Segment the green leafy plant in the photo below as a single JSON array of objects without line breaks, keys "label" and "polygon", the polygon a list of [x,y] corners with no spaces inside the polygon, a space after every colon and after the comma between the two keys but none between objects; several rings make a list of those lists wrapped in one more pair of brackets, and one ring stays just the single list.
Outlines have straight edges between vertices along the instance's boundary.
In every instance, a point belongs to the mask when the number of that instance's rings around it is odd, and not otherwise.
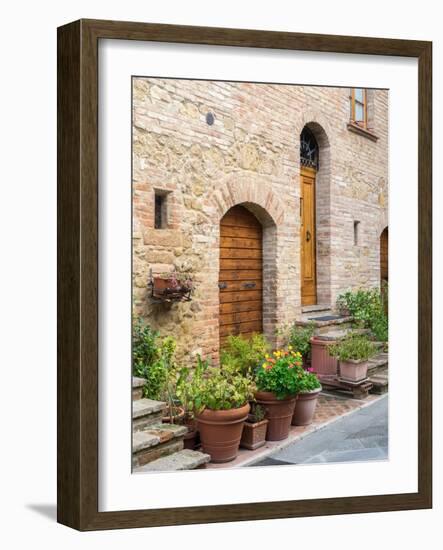
[{"label": "green leafy plant", "polygon": [[349,290],[339,295],[337,299],[337,307],[340,311],[347,310],[359,326],[370,329],[371,332],[375,339],[385,342],[388,340],[388,320],[386,304],[387,290],[387,285],[382,292],[376,288],[367,290],[361,289],[354,291]]},{"label": "green leafy plant", "polygon": [[273,392],[278,399],[283,399],[298,392],[299,388],[299,381],[304,372],[302,368],[302,357],[300,353],[295,351],[278,350],[273,353],[273,356],[266,356],[264,360],[256,372],[256,385],[258,390],[263,391]]},{"label": "green leafy plant", "polygon": [[176,344],[175,340],[170,336],[160,340],[158,332],[154,331],[149,325],[143,324],[141,320],[137,319],[134,324],[133,329],[133,346],[132,350],[133,366],[133,375],[145,378],[145,383],[143,392],[144,396],[156,400],[165,400],[172,404],[173,398],[172,397],[176,367],[174,360],[174,356]]},{"label": "green leafy plant", "polygon": [[158,338],[158,332],[154,331],[149,325],[144,325],[140,319],[136,319],[133,325],[132,340],[133,375],[141,377],[145,377],[146,371],[159,357],[159,352],[157,340]]},{"label": "green leafy plant", "polygon": [[377,348],[373,342],[365,335],[351,333],[338,342],[330,346],[329,351],[330,355],[341,361],[346,361],[350,360],[359,361],[366,361],[376,353]]},{"label": "green leafy plant", "polygon": [[250,411],[248,420],[251,422],[257,423],[262,421],[265,417],[266,416],[266,412],[264,408],[259,404],[254,402],[252,403],[251,404],[251,411]]},{"label": "green leafy plant", "polygon": [[309,369],[304,371],[302,376],[299,379],[298,384],[299,388],[298,389],[298,393],[305,393],[313,391],[321,387],[321,385],[318,379],[316,374],[311,370],[313,369]]},{"label": "green leafy plant", "polygon": [[228,337],[221,353],[220,360],[222,367],[228,367],[241,373],[246,376],[250,376],[257,367],[264,356],[270,351],[271,347],[269,343],[263,334],[255,333],[250,338],[246,338],[240,335],[236,336],[232,335]]},{"label": "green leafy plant", "polygon": [[198,355],[197,365],[193,370],[186,367],[181,370],[179,380],[177,384],[177,396],[186,402],[189,409],[198,414],[206,408],[213,410],[227,410],[242,407],[253,397],[253,384],[251,378],[240,373],[237,368],[227,367],[212,367]]},{"label": "green leafy plant", "polygon": [[310,351],[310,340],[314,334],[314,330],[315,326],[314,322],[310,322],[308,325],[304,326],[292,325],[289,331],[288,343],[291,348],[299,352],[305,358],[307,357]]}]

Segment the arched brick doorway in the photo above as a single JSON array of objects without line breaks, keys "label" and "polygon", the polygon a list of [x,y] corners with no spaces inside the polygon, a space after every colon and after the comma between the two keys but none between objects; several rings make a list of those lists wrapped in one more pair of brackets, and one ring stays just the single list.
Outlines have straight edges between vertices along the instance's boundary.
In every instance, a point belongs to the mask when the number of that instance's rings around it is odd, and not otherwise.
[{"label": "arched brick doorway", "polygon": [[249,336],[254,332],[263,332],[263,229],[261,224],[253,213],[243,206],[237,205],[228,210],[220,222],[220,249],[219,294],[220,302],[219,323],[220,345],[222,346],[227,337],[231,334]]},{"label": "arched brick doorway", "polygon": [[300,295],[302,307],[321,304],[330,305],[332,300],[331,263],[331,227],[330,196],[330,144],[324,126],[306,116],[300,135],[300,274]]}]

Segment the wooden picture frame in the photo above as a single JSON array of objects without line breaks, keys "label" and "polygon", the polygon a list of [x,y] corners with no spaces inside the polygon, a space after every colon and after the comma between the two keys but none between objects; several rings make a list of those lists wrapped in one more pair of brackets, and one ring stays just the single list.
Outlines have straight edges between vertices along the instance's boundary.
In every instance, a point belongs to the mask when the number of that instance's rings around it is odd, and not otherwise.
[{"label": "wooden picture frame", "polygon": [[[58,28],[58,522],[80,530],[90,530],[265,519],[428,508],[432,507],[432,377],[431,368],[432,346],[432,187],[432,43],[421,41],[307,34],[91,20],[80,20]],[[98,512],[98,213],[98,43],[100,39],[116,39],[295,50],[410,57],[418,59],[419,118],[418,123],[419,149],[418,180],[419,269],[418,422],[418,489],[416,493],[224,505],[108,512]]]}]

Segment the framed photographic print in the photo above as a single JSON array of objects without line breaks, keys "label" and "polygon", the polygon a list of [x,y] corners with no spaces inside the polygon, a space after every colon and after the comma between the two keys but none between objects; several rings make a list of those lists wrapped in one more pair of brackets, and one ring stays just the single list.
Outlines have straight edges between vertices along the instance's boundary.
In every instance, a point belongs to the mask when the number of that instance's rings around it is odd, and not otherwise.
[{"label": "framed photographic print", "polygon": [[58,29],[58,521],[79,530],[91,530],[428,508],[432,506],[431,325],[432,207],[431,42],[88,20],[76,21]]}]

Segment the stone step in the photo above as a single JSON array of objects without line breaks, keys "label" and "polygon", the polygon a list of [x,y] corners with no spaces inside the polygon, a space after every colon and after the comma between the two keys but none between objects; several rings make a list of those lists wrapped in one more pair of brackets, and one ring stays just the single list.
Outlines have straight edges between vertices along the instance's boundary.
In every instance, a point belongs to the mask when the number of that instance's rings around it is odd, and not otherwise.
[{"label": "stone step", "polygon": [[[320,311],[323,314],[331,314],[332,310],[331,311],[331,306],[328,304],[318,304],[320,305],[316,305],[302,306],[302,314],[306,314],[313,313],[319,314]],[[310,315],[313,316],[315,315]]]},{"label": "stone step", "polygon": [[328,312],[324,314],[322,312],[303,314],[300,320],[295,321],[295,325],[300,326],[307,326],[313,323],[314,325],[314,335],[321,335],[333,330],[343,330],[352,328],[353,318],[349,316],[345,317]]},{"label": "stone step", "polygon": [[166,408],[166,403],[145,398],[133,400],[132,407],[133,431],[140,431],[153,424],[160,422]]},{"label": "stone step", "polygon": [[132,379],[132,396],[133,400],[137,400],[142,398],[143,396],[143,387],[145,383],[145,379],[143,378],[133,376]]},{"label": "stone step", "polygon": [[188,449],[184,449],[168,456],[160,458],[143,466],[134,468],[134,473],[141,473],[155,471],[178,471],[194,469],[204,467],[204,465],[210,461],[210,455],[201,452]]},{"label": "stone step", "polygon": [[186,426],[159,423],[148,426],[142,431],[133,433],[133,448],[132,459],[133,467],[138,467],[146,464],[152,461],[183,449],[183,438],[188,430]]},{"label": "stone step", "polygon": [[382,376],[373,376],[369,377],[369,381],[372,383],[372,387],[370,391],[371,393],[378,394],[382,394],[388,392],[388,376],[384,376],[380,375]]}]

